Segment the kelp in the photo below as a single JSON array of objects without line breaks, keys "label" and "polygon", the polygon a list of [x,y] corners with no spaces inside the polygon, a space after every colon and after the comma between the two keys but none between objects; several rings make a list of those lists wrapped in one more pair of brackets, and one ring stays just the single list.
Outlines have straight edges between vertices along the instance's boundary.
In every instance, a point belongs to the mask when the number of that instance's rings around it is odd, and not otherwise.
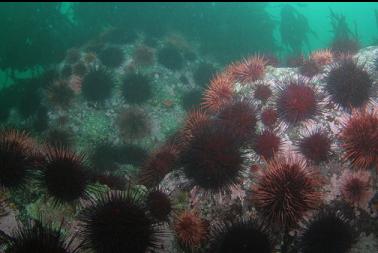
[{"label": "kelp", "polygon": [[281,10],[281,16],[280,31],[282,43],[285,46],[295,55],[301,55],[304,46],[306,45],[309,47],[308,35],[311,34],[315,36],[317,35],[311,30],[307,18],[293,7],[294,6],[288,5],[284,5]]}]

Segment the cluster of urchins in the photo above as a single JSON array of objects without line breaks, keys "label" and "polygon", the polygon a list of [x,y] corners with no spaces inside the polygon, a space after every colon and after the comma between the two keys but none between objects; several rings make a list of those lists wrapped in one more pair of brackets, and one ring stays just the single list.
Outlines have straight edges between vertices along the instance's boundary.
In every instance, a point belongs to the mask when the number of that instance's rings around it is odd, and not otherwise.
[{"label": "cluster of urchins", "polygon": [[[30,174],[34,174],[56,204],[71,203],[83,199],[87,200],[79,214],[79,243],[65,240],[60,230],[40,223],[25,226],[13,235],[3,236],[5,252],[107,252],[146,252],[165,251],[163,226],[167,221],[174,230],[179,247],[185,252],[274,252],[278,245],[282,252],[315,252],[338,253],[349,252],[357,237],[351,222],[343,214],[323,205],[323,180],[314,167],[329,160],[332,142],[325,130],[312,132],[298,141],[297,150],[303,157],[282,153],[278,127],[280,121],[288,127],[297,127],[322,113],[324,95],[308,79],[300,77],[290,77],[279,86],[273,97],[276,107],[257,107],[255,101],[272,99],[273,92],[268,85],[258,81],[264,77],[266,61],[263,57],[256,56],[231,65],[213,79],[205,93],[202,108],[189,113],[182,129],[164,145],[150,155],[141,168],[137,183],[145,185],[150,190],[144,192],[130,185],[125,191],[111,191],[103,195],[91,194],[91,178],[84,157],[63,148],[47,147],[37,152],[33,140],[24,133],[13,131],[2,131],[0,142],[0,183],[5,189],[22,186]],[[378,156],[378,115],[375,110],[361,109],[368,104],[373,94],[373,82],[368,73],[351,58],[330,59],[329,51],[315,54],[310,58],[318,64],[335,63],[330,69],[325,81],[325,92],[334,108],[350,114],[341,128],[337,140],[344,155],[345,166],[350,166],[351,172],[342,189],[344,199],[350,204],[357,204],[365,197],[371,182],[361,175],[377,168]],[[169,196],[158,187],[161,180],[174,169],[181,170],[192,185],[212,194],[218,194],[242,182],[247,167],[255,168],[255,164],[249,164],[245,154],[252,152],[261,158],[261,171],[251,188],[252,202],[257,211],[257,219],[243,216],[220,224],[212,224],[201,217],[199,210],[188,210],[177,214]],[[234,87],[235,82],[247,85],[254,85],[254,95],[249,98],[237,98]],[[294,238],[289,232],[299,227],[300,223],[305,223],[303,230]],[[260,133],[256,133],[256,125],[260,119],[266,128]],[[313,219],[303,222],[310,212],[314,212]]]}]

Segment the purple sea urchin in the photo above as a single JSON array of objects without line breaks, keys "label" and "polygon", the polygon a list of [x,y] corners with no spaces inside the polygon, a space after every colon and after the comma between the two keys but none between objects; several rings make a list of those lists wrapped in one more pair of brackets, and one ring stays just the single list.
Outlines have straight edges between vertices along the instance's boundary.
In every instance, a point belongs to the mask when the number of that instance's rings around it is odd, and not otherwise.
[{"label": "purple sea urchin", "polygon": [[152,217],[158,221],[167,221],[169,215],[172,211],[172,204],[170,199],[168,195],[162,191],[157,189],[158,190],[153,190],[148,193],[146,203],[148,209]]},{"label": "purple sea urchin", "polygon": [[23,185],[28,177],[28,173],[36,168],[37,162],[35,158],[34,153],[35,146],[32,140],[27,133],[14,130],[1,130],[0,135],[0,186],[7,188],[16,188]]},{"label": "purple sea urchin", "polygon": [[88,186],[90,181],[90,177],[87,170],[85,156],[82,154],[76,154],[63,147],[46,147],[46,157],[41,166],[41,176],[40,174],[41,185],[46,188],[47,192],[54,200],[56,204],[78,201],[81,198],[88,198]]},{"label": "purple sea urchin", "polygon": [[265,227],[253,220],[243,220],[236,222],[227,222],[222,225],[217,227],[214,240],[212,240],[210,253],[231,253],[233,252],[244,253],[256,252],[261,253],[273,253],[273,245],[270,237]]},{"label": "purple sea urchin", "polygon": [[349,109],[363,106],[370,98],[372,90],[373,82],[367,71],[365,71],[362,67],[358,65],[356,61],[350,58],[344,58],[338,63],[333,66],[330,71],[326,80],[326,85],[325,87],[331,98],[333,102],[345,109]]},{"label": "purple sea urchin", "polygon": [[102,102],[107,99],[111,96],[114,85],[114,80],[111,72],[103,67],[98,68],[94,68],[90,69],[88,73],[84,77],[82,84],[82,89],[81,87],[82,94],[88,101],[93,102]]},{"label": "purple sea urchin", "polygon": [[32,226],[30,221],[24,226],[19,228],[11,237],[7,238],[6,242],[1,242],[6,245],[5,253],[72,253],[78,253],[80,248],[80,247],[72,245],[72,240],[68,240],[63,236],[63,232],[61,228],[55,230],[51,224],[42,224],[38,222]]},{"label": "purple sea urchin", "polygon": [[141,197],[141,193],[129,188],[124,192],[110,192],[93,200],[91,205],[85,208],[80,215],[81,227],[81,233],[83,237],[83,248],[90,249],[98,253],[112,253],[127,252],[144,253],[149,249],[159,248],[158,239],[161,233],[148,214]]},{"label": "purple sea urchin", "polygon": [[152,97],[152,91],[151,82],[149,78],[145,75],[137,73],[130,73],[125,76],[123,81],[122,90],[122,94],[128,104],[140,104],[144,103]]},{"label": "purple sea urchin", "polygon": [[118,124],[119,130],[124,139],[128,141],[131,140],[135,140],[140,139],[145,137],[149,134],[151,130],[151,126],[150,119],[144,110],[134,107],[129,108],[120,112],[118,119]]},{"label": "purple sea urchin", "polygon": [[317,253],[321,252],[328,253],[348,253],[352,246],[355,241],[355,234],[351,226],[346,219],[341,216],[334,213],[335,212],[322,212],[311,221],[307,226],[305,230],[300,238],[300,243],[299,247],[301,252],[306,253]]},{"label": "purple sea urchin", "polygon": [[114,68],[118,67],[122,64],[124,60],[124,56],[123,51],[121,48],[117,47],[109,47],[107,48],[106,48],[101,51],[98,56],[102,63],[106,66],[112,68]]},{"label": "purple sea urchin", "polygon": [[223,127],[216,124],[207,124],[193,134],[193,136],[186,146],[181,156],[181,163],[184,169],[185,174],[194,184],[211,191],[218,191],[229,188],[232,185],[238,182],[242,168],[242,164],[244,160],[240,147],[241,142],[239,136],[235,136],[233,130],[228,128]]}]

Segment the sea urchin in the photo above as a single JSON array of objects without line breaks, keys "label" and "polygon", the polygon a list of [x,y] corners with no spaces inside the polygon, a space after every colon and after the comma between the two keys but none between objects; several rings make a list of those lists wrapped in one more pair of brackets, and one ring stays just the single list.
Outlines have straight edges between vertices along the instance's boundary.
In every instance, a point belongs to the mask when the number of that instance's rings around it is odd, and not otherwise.
[{"label": "sea urchin", "polygon": [[51,224],[43,224],[39,222],[33,225],[29,222],[22,228],[19,227],[17,231],[5,242],[6,248],[4,252],[7,253],[74,253],[79,253],[79,247],[72,247],[72,240],[68,241],[66,239],[63,235],[61,228],[55,230]]},{"label": "sea urchin", "polygon": [[354,108],[363,106],[369,99],[371,95],[371,90],[373,83],[373,81],[367,72],[360,66],[359,66],[355,60],[348,58],[344,58],[340,63],[336,64],[332,67],[326,80],[326,89],[330,95],[331,99],[338,105],[345,109],[350,109],[350,107]]},{"label": "sea urchin", "polygon": [[174,228],[179,244],[185,249],[197,249],[203,244],[206,239],[208,235],[208,226],[206,221],[201,218],[194,212],[189,211],[185,211],[178,216],[174,224]]},{"label": "sea urchin", "polygon": [[214,77],[211,81],[209,86],[204,93],[202,106],[206,109],[212,112],[216,112],[226,104],[232,101],[234,93],[233,88],[233,81],[230,75],[225,73],[221,73]]},{"label": "sea urchin", "polygon": [[315,89],[309,85],[309,81],[305,78],[298,77],[288,79],[282,87],[279,87],[279,92],[278,97],[276,103],[276,109],[279,116],[284,121],[289,124],[295,124],[303,121],[309,119],[311,119],[320,112],[319,98],[317,94]]},{"label": "sea urchin", "polygon": [[53,197],[56,204],[69,202],[73,202],[81,198],[88,198],[88,187],[90,179],[86,165],[86,160],[84,154],[76,154],[63,147],[55,147],[51,146],[46,148],[46,157],[42,164],[40,177],[42,186],[46,188],[49,195]]},{"label": "sea urchin", "polygon": [[236,222],[228,222],[220,226],[216,230],[215,237],[211,244],[211,253],[234,253],[232,252],[245,253],[255,252],[262,253],[269,253],[273,252],[273,246],[270,238],[266,229],[260,224],[253,220],[243,220]]},{"label": "sea urchin", "polygon": [[272,93],[272,91],[268,85],[264,84],[257,84],[254,93],[254,98],[258,99],[264,102],[265,102],[271,97]]},{"label": "sea urchin", "polygon": [[90,69],[88,73],[84,77],[82,84],[82,93],[85,98],[89,101],[94,102],[102,102],[110,97],[114,86],[114,80],[111,72],[102,66],[98,68],[94,68]]},{"label": "sea urchin", "polygon": [[359,169],[361,168],[366,169],[372,166],[376,166],[378,162],[378,113],[374,111],[370,112],[364,110],[362,111],[354,111],[351,116],[346,122],[340,134],[341,146],[345,152],[345,158],[351,162],[354,167]]},{"label": "sea urchin", "polygon": [[239,137],[233,134],[233,129],[226,128],[215,124],[206,124],[202,128],[195,132],[193,136],[186,146],[181,156],[181,163],[184,169],[185,175],[195,184],[207,190],[218,191],[229,188],[233,184],[237,183],[242,169],[243,155],[240,149],[240,142]]},{"label": "sea urchin", "polygon": [[277,113],[275,109],[273,108],[267,107],[269,108],[265,108],[261,113],[261,115],[260,117],[262,122],[265,126],[270,128],[274,126],[277,121]]},{"label": "sea urchin", "polygon": [[315,129],[317,130],[311,131],[301,138],[298,142],[298,149],[301,154],[307,159],[317,164],[328,160],[330,154],[331,148],[331,141],[329,137],[326,132],[319,129]]},{"label": "sea urchin", "polygon": [[150,156],[144,163],[141,167],[139,177],[139,183],[144,185],[147,187],[153,187],[157,186],[164,177],[175,168],[177,162],[178,156],[177,151],[173,145],[164,145],[151,154]]},{"label": "sea urchin", "polygon": [[34,158],[33,151],[34,150],[31,139],[29,137],[25,132],[21,132],[14,130],[3,130],[0,134],[0,184],[2,187],[11,188],[18,187],[24,184],[28,175],[30,171],[36,168],[36,162]]},{"label": "sea urchin", "polygon": [[265,68],[268,61],[263,57],[258,55],[257,56],[253,56],[243,60],[237,63],[232,64],[228,69],[227,71],[230,73],[234,80],[238,81],[244,84],[256,81],[264,77],[265,73]]},{"label": "sea urchin", "polygon": [[342,175],[340,181],[341,181],[340,186],[340,192],[343,198],[344,199],[353,205],[362,207],[366,205],[372,196],[371,181],[371,177],[369,171],[360,171],[362,170],[351,172],[353,171],[346,170]]},{"label": "sea urchin", "polygon": [[132,104],[140,104],[144,103],[152,97],[152,91],[151,82],[149,78],[145,75],[137,73],[129,73],[124,77],[122,89],[122,94],[124,98],[125,98],[127,103]]},{"label": "sea urchin", "polygon": [[274,132],[267,130],[265,130],[260,134],[256,136],[254,143],[254,151],[260,156],[266,160],[268,160],[272,158],[280,149],[282,143],[281,138],[274,133]]},{"label": "sea urchin", "polygon": [[255,107],[253,106],[252,102],[245,99],[246,100],[238,100],[223,106],[218,115],[218,119],[222,120],[220,123],[226,128],[232,129],[235,137],[240,139],[242,143],[248,144],[251,139],[255,134],[256,124],[257,120]]},{"label": "sea urchin", "polygon": [[172,205],[170,199],[168,195],[162,191],[157,189],[158,190],[153,190],[148,193],[146,202],[148,209],[151,214],[151,216],[155,219],[159,221],[167,221],[168,217],[172,210]]},{"label": "sea urchin", "polygon": [[352,228],[345,218],[342,217],[342,216],[329,211],[327,211],[319,214],[306,228],[303,234],[300,239],[300,243],[299,247],[301,253],[347,253],[351,248],[355,240],[355,236]]},{"label": "sea urchin", "polygon": [[141,198],[140,192],[129,189],[124,192],[111,192],[104,195],[93,201],[91,205],[84,209],[80,215],[81,227],[81,233],[83,237],[83,247],[90,249],[98,253],[113,253],[126,252],[145,253],[147,249],[158,248],[158,237],[160,232],[149,216]]},{"label": "sea urchin", "polygon": [[296,157],[291,156],[285,158],[277,157],[269,162],[266,169],[258,182],[253,188],[253,200],[258,210],[262,216],[269,224],[281,226],[283,228],[290,228],[294,226],[303,218],[307,211],[315,209],[320,204],[321,196],[319,191],[320,183],[318,179],[313,172],[308,169],[305,162]]},{"label": "sea urchin", "polygon": [[125,140],[135,140],[140,139],[146,137],[150,133],[151,127],[150,119],[145,111],[139,108],[135,107],[131,107],[119,113],[118,120],[118,124],[119,130],[121,134]]}]

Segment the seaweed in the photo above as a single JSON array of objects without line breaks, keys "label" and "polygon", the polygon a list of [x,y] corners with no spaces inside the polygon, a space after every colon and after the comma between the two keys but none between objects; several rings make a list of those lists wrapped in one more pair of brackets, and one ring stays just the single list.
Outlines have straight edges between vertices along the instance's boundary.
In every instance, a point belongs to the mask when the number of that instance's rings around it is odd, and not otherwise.
[{"label": "seaweed", "polygon": [[333,37],[331,44],[331,48],[333,52],[337,55],[344,54],[353,54],[357,52],[359,48],[359,37],[356,23],[354,21],[354,31],[351,30],[344,15],[335,13],[331,8],[330,10],[330,17],[332,29]]},{"label": "seaweed", "polygon": [[284,5],[281,10],[281,17],[280,30],[281,38],[283,45],[287,47],[295,55],[300,55],[302,51],[304,45],[307,45],[309,47],[308,35],[311,34],[315,36],[317,35],[311,30],[307,18],[293,7],[294,6],[288,5]]}]

